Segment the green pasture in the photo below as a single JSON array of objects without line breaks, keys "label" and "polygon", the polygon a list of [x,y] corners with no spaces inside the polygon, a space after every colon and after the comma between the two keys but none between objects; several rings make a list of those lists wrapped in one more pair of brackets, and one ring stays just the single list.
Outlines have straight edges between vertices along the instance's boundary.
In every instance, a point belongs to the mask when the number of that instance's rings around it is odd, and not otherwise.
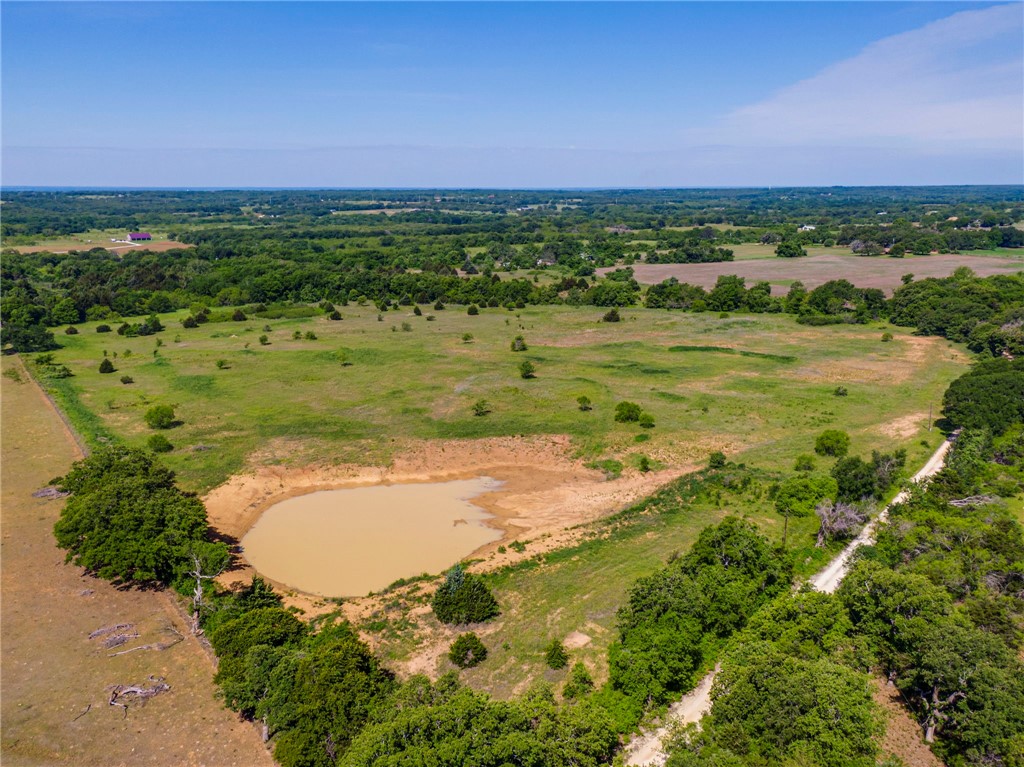
[{"label": "green pasture", "polygon": [[[57,334],[65,346],[54,359],[72,370],[73,378],[43,380],[72,418],[88,434],[112,433],[132,444],[143,445],[152,433],[142,416],[154,404],[173,404],[181,424],[165,433],[176,449],[165,457],[189,490],[209,490],[242,468],[253,453],[262,461],[300,465],[318,460],[385,464],[406,440],[560,433],[572,435],[579,456],[589,461],[614,458],[633,466],[641,454],[668,466],[702,464],[712,450],[766,468],[788,468],[825,427],[850,431],[855,453],[906,445],[913,460],[927,451],[919,443],[930,405],[936,418],[944,387],[963,369],[965,359],[943,340],[912,338],[902,330],[877,326],[804,327],[785,316],[693,314],[637,309],[622,310],[622,323],[602,323],[603,308],[532,307],[514,312],[483,308],[477,317],[454,305],[439,312],[425,306],[420,317],[405,309],[378,314],[374,307],[340,307],[343,321],[314,318],[209,323],[192,330],[180,327],[183,314],[162,316],[166,332],[133,338],[95,331],[97,323],[82,323],[78,335]],[[656,419],[652,430],[613,421],[614,405],[623,399],[637,402]],[[527,359],[537,368],[534,380],[521,379],[518,366]],[[117,369],[112,375],[98,372],[105,351]],[[512,353],[510,342],[523,334],[529,350]],[[474,416],[473,404],[486,399],[492,412]],[[589,396],[594,410],[581,413],[575,399]],[[879,339],[886,328],[896,336],[890,344]],[[848,396],[834,396],[838,384],[847,387]]]}]

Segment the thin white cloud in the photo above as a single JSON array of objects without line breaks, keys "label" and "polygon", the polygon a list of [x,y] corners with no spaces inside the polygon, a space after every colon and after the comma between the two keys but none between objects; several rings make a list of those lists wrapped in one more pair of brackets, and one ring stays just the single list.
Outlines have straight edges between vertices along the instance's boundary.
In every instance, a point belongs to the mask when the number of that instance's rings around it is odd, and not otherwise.
[{"label": "thin white cloud", "polygon": [[735,110],[708,130],[697,131],[689,137],[696,143],[738,146],[805,146],[838,145],[895,149],[906,148],[962,154],[966,150],[1000,150],[1019,153],[1024,141],[1024,61],[1021,54],[1024,35],[1024,4],[1016,3],[961,12],[911,31],[878,40],[853,57],[830,66],[814,76],[784,89],[764,100]]}]

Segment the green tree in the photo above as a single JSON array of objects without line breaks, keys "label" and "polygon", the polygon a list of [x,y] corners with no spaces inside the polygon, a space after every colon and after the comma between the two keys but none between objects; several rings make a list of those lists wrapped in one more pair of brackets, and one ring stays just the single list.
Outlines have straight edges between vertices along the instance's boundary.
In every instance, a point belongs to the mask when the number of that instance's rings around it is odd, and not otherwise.
[{"label": "green tree", "polygon": [[792,241],[783,241],[776,248],[775,254],[777,257],[786,258],[803,257],[807,256],[807,252],[798,242]]},{"label": "green tree", "polygon": [[838,430],[831,429],[823,432],[818,436],[815,442],[815,452],[820,455],[838,457],[845,456],[849,449],[850,441],[849,435],[845,432]]},{"label": "green tree", "polygon": [[837,484],[837,499],[844,501],[859,501],[863,499],[881,497],[881,492],[876,480],[876,473],[872,465],[855,456],[848,456],[839,460],[833,468],[831,473]]},{"label": "green tree", "polygon": [[104,358],[101,362],[99,368],[99,372],[102,374],[108,374],[117,371],[113,364],[109,358]]},{"label": "green tree", "polygon": [[568,654],[562,642],[556,639],[552,639],[545,647],[544,653],[545,657],[545,662],[550,669],[559,670],[565,668],[568,664],[569,658]]},{"label": "green tree", "polygon": [[446,573],[445,580],[437,589],[432,599],[431,606],[436,616],[441,622],[451,624],[465,624],[485,621],[497,616],[499,612],[498,604],[491,592],[479,577],[466,572],[462,566],[457,564]]},{"label": "green tree", "polygon": [[573,666],[570,671],[563,689],[563,696],[567,699],[576,699],[584,697],[594,689],[594,682],[585,665],[581,662],[577,662]]},{"label": "green tree", "polygon": [[173,449],[173,445],[169,442],[165,436],[161,434],[154,434],[149,437],[147,441],[147,445],[150,450],[157,453],[169,452]]},{"label": "green tree", "polygon": [[73,300],[69,298],[65,298],[58,302],[50,312],[50,325],[64,325],[75,324],[81,320],[80,313]]},{"label": "green tree", "polygon": [[825,499],[835,499],[838,489],[836,480],[830,477],[813,475],[791,477],[782,482],[775,496],[775,509],[784,519],[784,531],[782,545],[785,549],[788,533],[788,521],[790,517],[806,517],[812,515],[817,504]]},{"label": "green tree", "polygon": [[621,423],[638,422],[643,412],[642,408],[638,404],[628,401],[618,402],[615,408],[614,420]]},{"label": "green tree", "polygon": [[519,370],[520,376],[524,379],[530,379],[535,378],[536,368],[530,360],[525,360],[519,364]]},{"label": "green tree", "polygon": [[175,411],[172,405],[156,405],[147,410],[144,416],[144,420],[149,427],[155,429],[167,429],[171,428],[177,424]]},{"label": "green tree", "polygon": [[582,395],[577,398],[577,402],[579,410],[584,412],[592,410],[593,408],[591,401],[586,395]]},{"label": "green tree", "polygon": [[468,632],[458,636],[450,647],[448,655],[450,661],[460,668],[469,668],[477,666],[487,658],[487,649],[475,633]]}]

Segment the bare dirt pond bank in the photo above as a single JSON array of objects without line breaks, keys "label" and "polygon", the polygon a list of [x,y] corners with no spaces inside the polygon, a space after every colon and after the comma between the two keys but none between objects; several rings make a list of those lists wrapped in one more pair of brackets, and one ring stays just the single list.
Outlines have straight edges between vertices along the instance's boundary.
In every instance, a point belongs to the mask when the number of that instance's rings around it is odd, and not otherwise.
[{"label": "bare dirt pond bank", "polygon": [[[434,483],[490,477],[501,482],[501,486],[490,489],[475,497],[472,502],[494,517],[487,524],[503,533],[466,554],[486,560],[473,569],[490,569],[573,543],[581,534],[577,526],[599,519],[650,493],[672,479],[696,467],[681,464],[662,471],[646,473],[632,472],[609,482],[601,472],[586,468],[575,456],[569,436],[549,435],[466,440],[409,441],[389,466],[369,467],[346,464],[311,466],[255,465],[212,491],[204,498],[211,525],[223,535],[242,541],[267,509],[282,501],[317,491],[407,483]],[[244,567],[224,575],[224,582],[247,581],[252,570]],[[499,552],[499,545],[513,541],[531,541],[525,554],[509,547]],[[262,570],[260,574],[283,586],[287,585]],[[243,552],[242,565],[252,565]]]}]

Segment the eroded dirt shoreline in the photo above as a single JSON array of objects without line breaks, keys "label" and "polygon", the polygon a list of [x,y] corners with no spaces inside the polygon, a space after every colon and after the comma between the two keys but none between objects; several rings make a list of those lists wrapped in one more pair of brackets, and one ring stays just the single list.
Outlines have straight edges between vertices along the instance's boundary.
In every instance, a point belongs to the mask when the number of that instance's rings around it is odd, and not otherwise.
[{"label": "eroded dirt shoreline", "polygon": [[[574,542],[581,534],[577,526],[599,519],[650,493],[659,486],[696,467],[687,465],[644,474],[629,471],[616,480],[607,480],[602,472],[590,469],[574,457],[570,437],[559,435],[465,440],[421,441],[408,443],[389,467],[370,467],[347,464],[302,467],[255,466],[211,491],[204,499],[212,527],[223,534],[239,541],[268,507],[288,498],[317,491],[386,484],[433,482],[489,476],[504,482],[499,489],[474,497],[473,502],[494,516],[489,523],[503,531],[502,538],[473,552],[470,557],[484,560],[476,569],[491,569]],[[511,549],[499,553],[497,548],[515,540],[532,542],[525,554]],[[229,580],[248,579],[246,568],[229,573]]]}]

